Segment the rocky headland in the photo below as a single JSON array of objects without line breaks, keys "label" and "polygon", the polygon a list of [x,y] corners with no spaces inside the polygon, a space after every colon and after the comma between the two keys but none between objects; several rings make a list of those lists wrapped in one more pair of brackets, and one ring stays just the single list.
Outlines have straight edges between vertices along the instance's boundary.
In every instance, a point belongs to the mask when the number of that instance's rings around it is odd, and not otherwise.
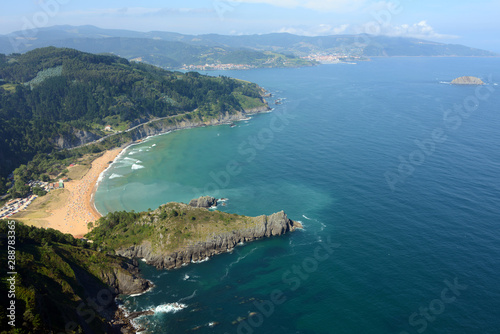
[{"label": "rocky headland", "polygon": [[452,81],[451,84],[458,85],[483,85],[484,83],[481,79],[476,77],[470,76],[464,76],[457,78]]},{"label": "rocky headland", "polygon": [[205,241],[196,242],[167,253],[163,253],[153,246],[152,241],[145,241],[139,245],[134,245],[116,250],[116,253],[122,256],[130,258],[142,258],[149,264],[154,266],[159,269],[170,269],[179,268],[184,265],[204,260],[218,254],[232,251],[238,244],[252,241],[266,237],[278,236],[302,227],[300,223],[290,220],[283,211],[266,216],[253,217],[253,224],[249,227],[229,232],[214,233],[207,237]]},{"label": "rocky headland", "polygon": [[211,211],[206,208],[211,207],[217,203],[217,199],[208,196],[191,201],[189,205],[182,203],[169,203],[151,212],[139,213],[127,225],[116,221],[116,217],[110,217],[113,221],[111,228],[105,217],[101,218],[100,224],[87,236],[114,249],[116,254],[129,258],[140,258],[159,269],[175,269],[187,264],[204,260],[215,255],[231,251],[239,244],[267,237],[278,236],[302,227],[300,223],[289,219],[283,211],[268,215],[263,215],[256,217],[243,216],[216,211]]}]

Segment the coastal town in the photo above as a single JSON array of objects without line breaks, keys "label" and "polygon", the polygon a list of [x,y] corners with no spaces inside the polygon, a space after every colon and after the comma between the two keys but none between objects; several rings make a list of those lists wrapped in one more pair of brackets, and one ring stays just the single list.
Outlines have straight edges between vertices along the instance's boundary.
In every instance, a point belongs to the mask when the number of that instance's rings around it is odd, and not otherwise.
[{"label": "coastal town", "polygon": [[229,63],[231,64],[216,64],[194,65],[190,65],[184,64],[181,69],[183,70],[194,71],[201,71],[222,70],[244,70],[253,69],[257,67],[253,65],[243,64],[233,64]]},{"label": "coastal town", "polygon": [[369,59],[359,56],[348,55],[344,54],[330,53],[314,53],[300,58],[310,61],[314,61],[323,64],[331,64],[351,62],[358,61],[365,61]]},{"label": "coastal town", "polygon": [[[27,197],[21,198],[15,198],[7,202],[4,206],[0,208],[0,219],[8,218],[13,215],[27,208],[38,196],[38,195],[31,193]],[[64,179],[61,179],[57,182],[30,181],[27,185],[32,188],[39,187],[45,192],[49,192],[52,190],[57,189],[64,188]]]}]

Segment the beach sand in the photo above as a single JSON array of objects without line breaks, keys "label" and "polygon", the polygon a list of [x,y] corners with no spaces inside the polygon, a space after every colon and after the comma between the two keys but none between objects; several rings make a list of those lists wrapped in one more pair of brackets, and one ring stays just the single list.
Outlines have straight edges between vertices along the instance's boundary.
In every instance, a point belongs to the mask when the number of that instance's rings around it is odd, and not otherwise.
[{"label": "beach sand", "polygon": [[40,199],[40,203],[33,203],[33,208],[28,207],[26,211],[20,213],[18,217],[14,216],[12,218],[17,219],[29,225],[47,228],[52,228],[60,231],[64,233],[69,233],[76,237],[81,237],[89,231],[87,225],[89,222],[93,222],[102,217],[93,205],[93,195],[96,189],[96,184],[99,176],[109,165],[110,161],[113,161],[121,151],[121,149],[113,149],[106,152],[91,163],[91,167],[80,180],[73,180],[64,183],[64,189],[55,190]]}]

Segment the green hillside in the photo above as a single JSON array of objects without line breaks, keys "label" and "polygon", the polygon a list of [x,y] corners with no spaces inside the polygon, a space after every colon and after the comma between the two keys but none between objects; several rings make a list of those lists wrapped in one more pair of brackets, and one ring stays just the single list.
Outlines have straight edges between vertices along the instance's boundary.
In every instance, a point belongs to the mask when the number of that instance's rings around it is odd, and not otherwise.
[{"label": "green hillside", "polygon": [[[109,284],[109,277],[126,276],[134,276],[128,268],[134,268],[130,260],[97,251],[93,245],[81,240],[75,239],[70,235],[51,229],[41,229],[16,223],[15,230],[15,272],[15,298],[6,298],[11,288],[6,275],[2,275],[0,290],[2,296],[0,304],[3,310],[6,310],[11,300],[15,300],[15,328],[8,325],[7,312],[0,312],[1,333],[100,333],[111,332],[108,323],[116,309],[113,298],[117,294]],[[7,233],[10,229],[7,221],[0,221],[0,245],[3,249],[0,253],[1,263],[7,265]]]},{"label": "green hillside", "polygon": [[130,62],[120,57],[86,53],[71,49],[48,47],[22,54],[0,55],[0,151],[0,194],[5,191],[5,177],[16,168],[30,161],[38,154],[57,152],[57,139],[64,138],[70,142],[75,139],[76,132],[81,130],[89,142],[107,134],[104,130],[105,125],[112,125],[114,129],[123,130],[152,119],[178,115],[196,110],[199,117],[206,119],[227,113],[231,114],[242,110],[248,105],[264,105],[260,97],[261,89],[257,85],[224,77],[207,77],[194,72],[184,73],[166,71],[150,65]]}]

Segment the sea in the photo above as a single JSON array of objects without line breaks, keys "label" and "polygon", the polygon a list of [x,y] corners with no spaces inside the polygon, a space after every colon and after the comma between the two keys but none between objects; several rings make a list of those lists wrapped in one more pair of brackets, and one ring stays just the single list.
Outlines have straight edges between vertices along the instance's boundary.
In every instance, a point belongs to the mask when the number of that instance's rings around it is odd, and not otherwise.
[{"label": "sea", "polygon": [[[255,115],[234,124],[182,130],[150,138],[125,150],[103,175],[95,196],[97,209],[102,213],[124,210],[145,211],[171,201],[185,202],[203,195],[228,199],[216,209],[227,212],[255,216],[284,210],[290,219],[302,222],[303,230],[238,246],[231,252],[174,270],[159,270],[140,261],[143,276],[156,284],[153,289],[141,295],[122,297],[123,307],[129,311],[153,310],[154,314],[133,320],[145,333],[328,334],[500,333],[500,85],[500,58],[402,58],[378,58],[354,64],[333,64],[305,68],[212,72],[207,75],[224,75],[257,83],[273,94],[268,100],[273,111]],[[459,86],[449,84],[453,79],[466,75],[477,76],[485,82],[485,86]]]}]

